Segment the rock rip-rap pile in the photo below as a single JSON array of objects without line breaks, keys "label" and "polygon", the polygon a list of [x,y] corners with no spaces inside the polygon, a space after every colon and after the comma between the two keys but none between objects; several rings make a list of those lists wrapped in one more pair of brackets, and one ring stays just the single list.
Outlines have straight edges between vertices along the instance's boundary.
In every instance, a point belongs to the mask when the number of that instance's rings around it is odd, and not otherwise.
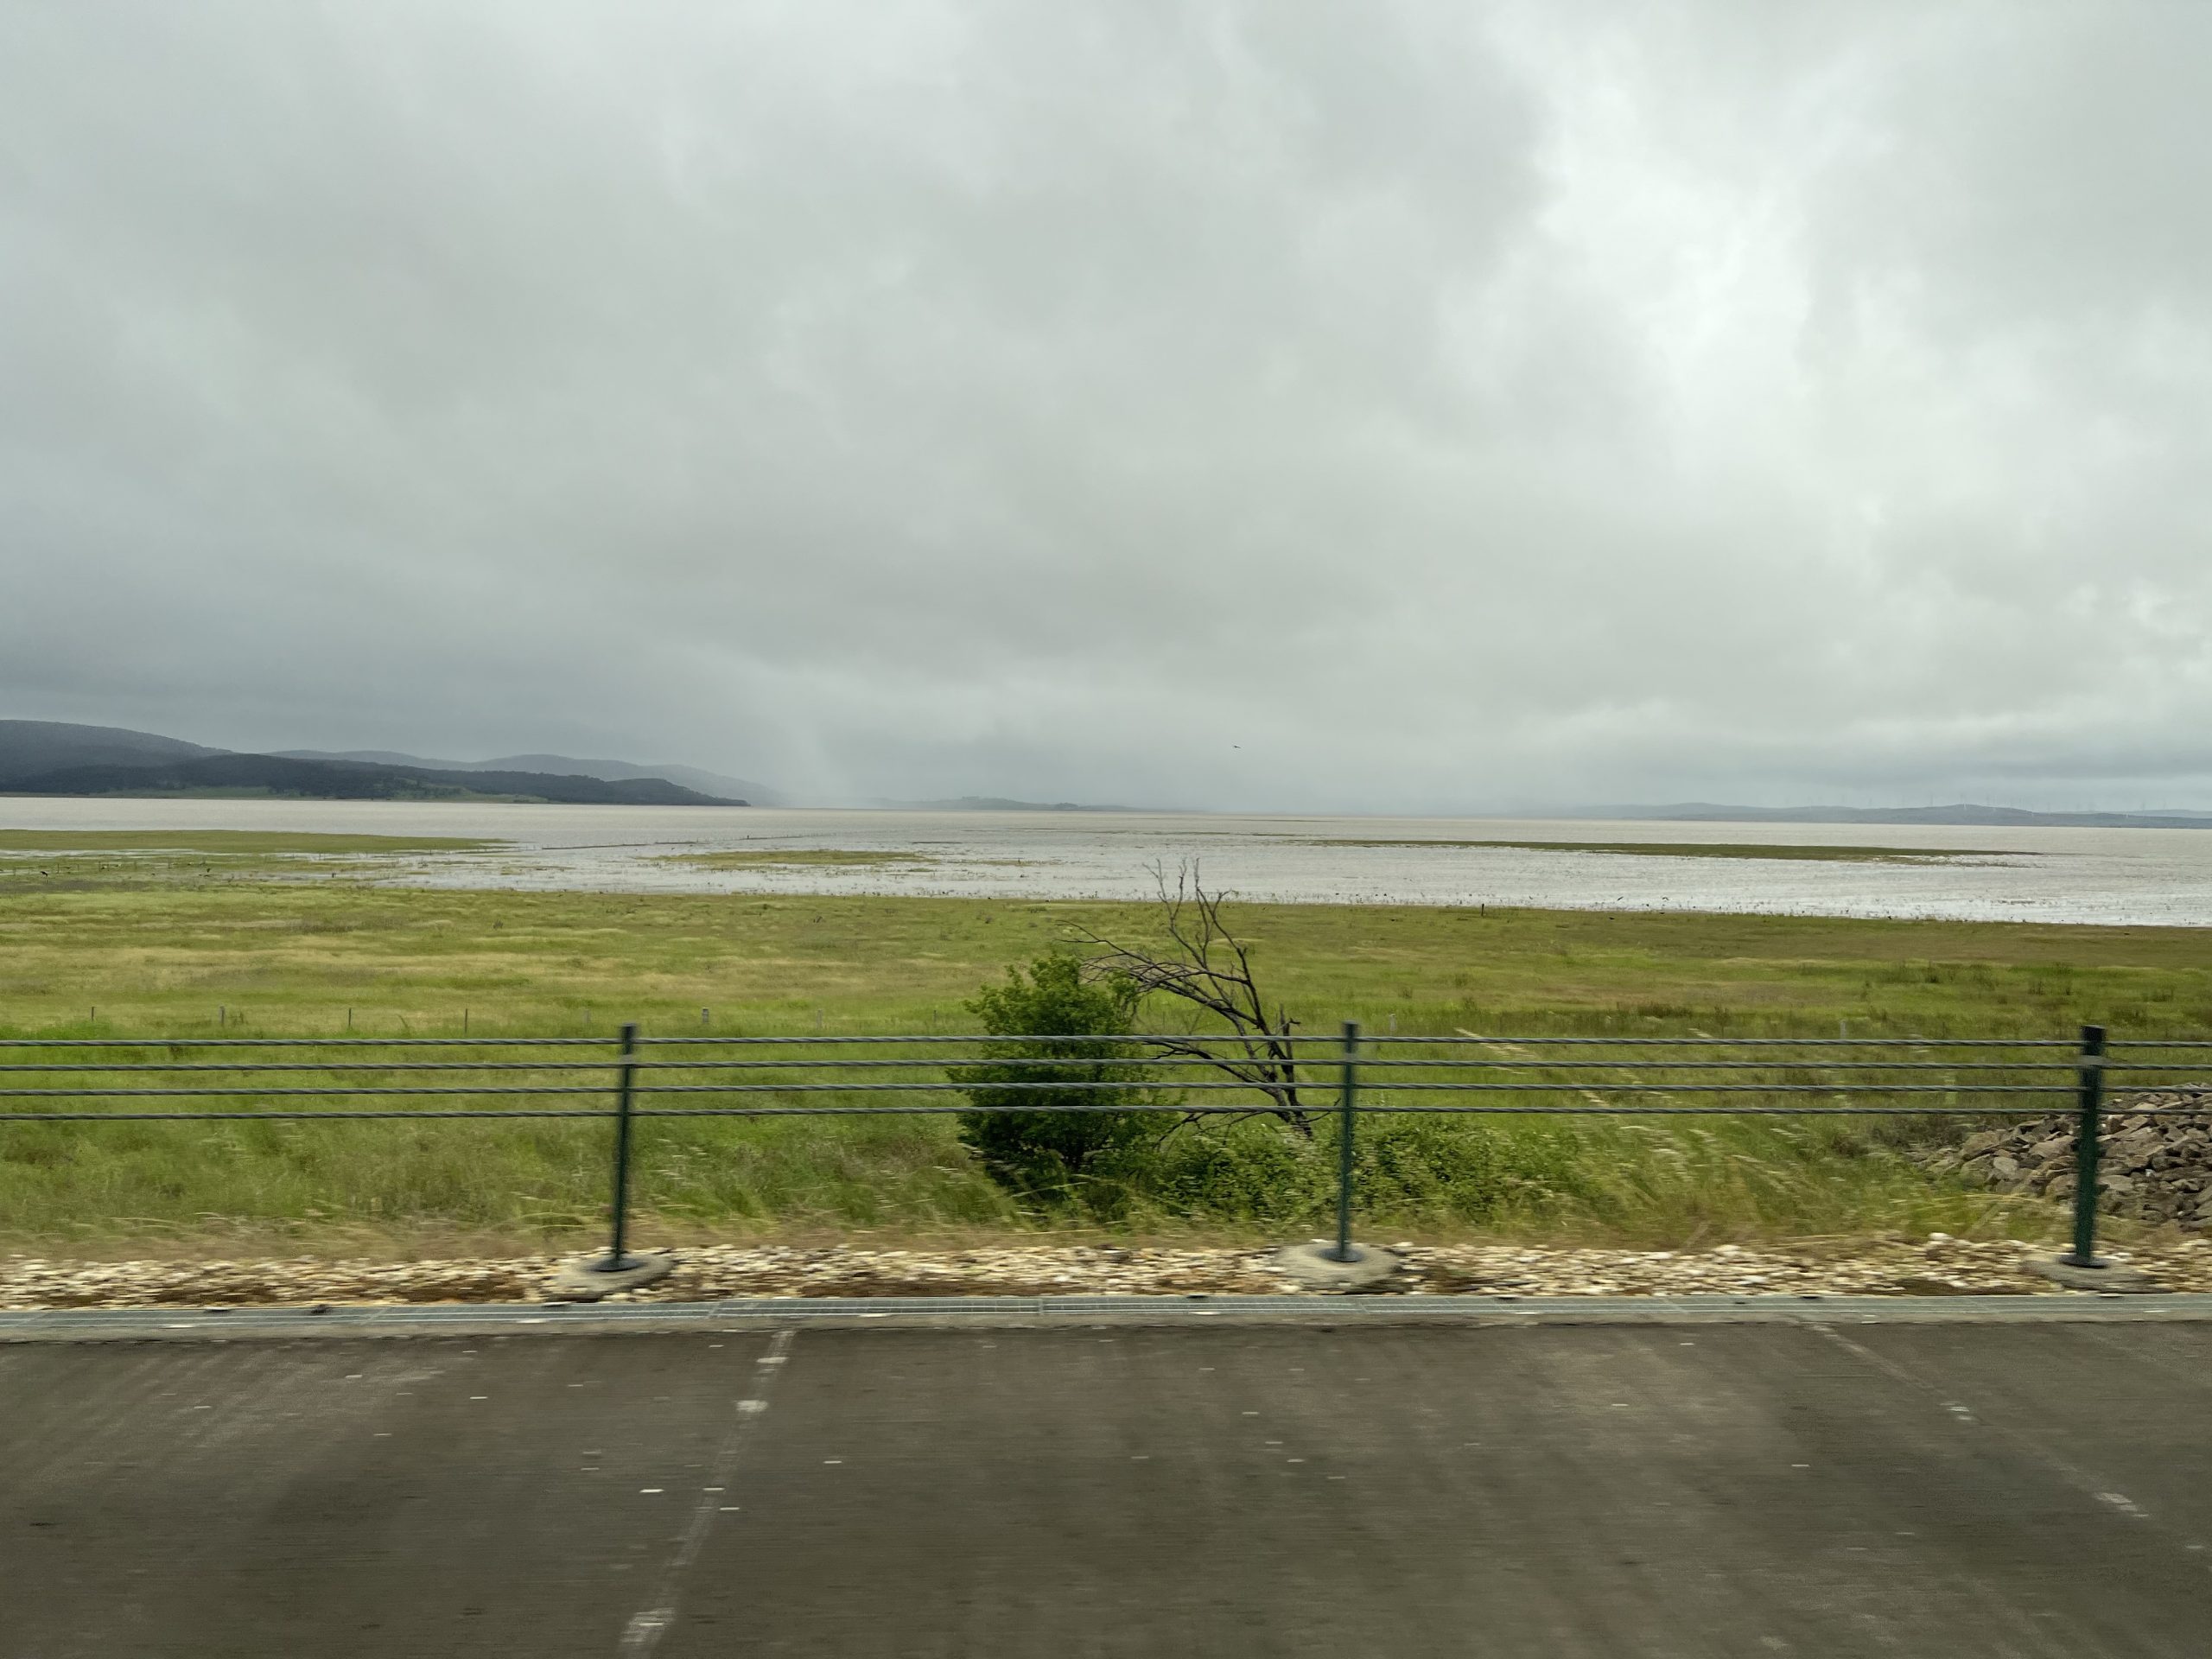
[{"label": "rock rip-rap pile", "polygon": [[[2105,1116],[2099,1141],[2099,1210],[2148,1222],[2173,1222],[2188,1228],[2212,1226],[2212,1086],[2130,1096]],[[2069,1201],[2075,1190],[2077,1116],[2061,1112],[1975,1135],[1932,1161],[1994,1188]]]}]

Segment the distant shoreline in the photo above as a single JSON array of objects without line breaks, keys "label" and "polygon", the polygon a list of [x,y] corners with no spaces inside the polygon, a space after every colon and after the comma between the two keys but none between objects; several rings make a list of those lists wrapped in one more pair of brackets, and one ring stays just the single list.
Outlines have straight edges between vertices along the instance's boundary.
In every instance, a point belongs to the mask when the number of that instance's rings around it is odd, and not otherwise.
[{"label": "distant shoreline", "polygon": [[1561,821],[1840,824],[1872,824],[2004,828],[2212,829],[2212,814],[2177,811],[2151,812],[2048,812],[1963,803],[1923,808],[1859,808],[1817,806],[1764,808],[1719,804],[1689,803],[1660,806],[1634,805],[1587,809],[1550,815]]}]

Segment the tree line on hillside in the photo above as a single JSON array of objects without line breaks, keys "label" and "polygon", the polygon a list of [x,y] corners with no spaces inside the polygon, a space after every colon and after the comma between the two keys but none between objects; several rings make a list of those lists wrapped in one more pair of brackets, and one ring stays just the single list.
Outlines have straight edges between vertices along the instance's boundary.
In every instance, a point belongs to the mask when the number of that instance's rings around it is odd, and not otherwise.
[{"label": "tree line on hillside", "polygon": [[175,793],[249,791],[296,798],[333,799],[480,799],[493,798],[558,803],[675,805],[746,805],[746,802],[717,798],[659,779],[606,779],[523,772],[451,772],[367,763],[308,760],[267,755],[221,753],[136,764],[75,766],[8,779],[0,792],[52,796],[148,795]]}]

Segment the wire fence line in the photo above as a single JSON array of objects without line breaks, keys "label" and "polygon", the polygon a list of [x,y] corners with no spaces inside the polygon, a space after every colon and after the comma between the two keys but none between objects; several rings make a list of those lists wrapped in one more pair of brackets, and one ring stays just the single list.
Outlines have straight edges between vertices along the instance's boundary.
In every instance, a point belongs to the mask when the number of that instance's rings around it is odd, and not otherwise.
[{"label": "wire fence line", "polygon": [[[0,1038],[0,1126],[137,1123],[572,1120],[613,1122],[611,1272],[625,1264],[633,1120],[937,1117],[977,1112],[1149,1113],[1192,1119],[1296,1114],[1310,1124],[1333,1119],[1340,1148],[1337,1249],[1352,1252],[1353,1145],[1359,1117],[1379,1115],[1675,1118],[1987,1117],[2070,1103],[2077,1117],[2074,1262],[2094,1266],[2096,1166],[2108,1078],[2138,1091],[2187,1090],[2212,1057],[2212,1039],[2158,1039],[2112,1042],[2100,1027],[2073,1038],[1776,1038],[1366,1034],[1349,1020],[1337,1033],[1202,1032],[995,1037],[981,1033],[645,1036],[632,1024],[615,1037],[270,1037]],[[2212,1089],[2198,1100],[2139,1109],[2151,1116],[2212,1115]],[[87,1103],[176,1101],[175,1108]]]},{"label": "wire fence line", "polygon": [[[974,1034],[664,1038],[334,1038],[0,1039],[0,1102],[144,1098],[267,1100],[371,1097],[494,1100],[518,1096],[613,1096],[626,1073],[635,1114],[660,1111],[640,1103],[652,1096],[950,1095],[973,1086],[959,1074],[988,1066],[995,1086],[1067,1096],[1066,1109],[1082,1109],[1084,1092],[1141,1090],[1267,1096],[1288,1090],[1334,1090],[1349,1063],[1368,1081],[1363,1110],[1589,1111],[1588,1104],[1545,1109],[1495,1098],[1452,1105],[1391,1103],[1402,1095],[1522,1096],[1587,1093],[1594,1087],[1662,1101],[1697,1096],[1843,1096],[1836,1106],[1785,1108],[1791,1112],[1984,1116],[2020,1096],[2072,1096],[2078,1089],[2081,1044],[2050,1039],[1497,1038],[1294,1034],[1267,1038],[1289,1058],[1248,1053],[1230,1033],[998,1037]],[[2212,1042],[2176,1039],[2107,1044],[2101,1069],[2141,1089],[2185,1084],[2199,1062],[2155,1055],[2212,1053]],[[270,1108],[221,1116],[335,1116],[334,1110]],[[56,1110],[0,1111],[0,1122],[59,1121]],[[1135,1101],[1110,1109],[1199,1111],[1201,1106]],[[1891,1106],[1888,1097],[1943,1096],[1952,1103]],[[220,1058],[230,1052],[274,1050],[283,1058]],[[1084,1065],[1111,1068],[1110,1077],[1065,1076]],[[1620,1059],[1560,1052],[1631,1049]],[[611,1103],[563,1115],[615,1116]],[[771,1057],[721,1058],[731,1050],[772,1051]],[[887,1101],[859,1110],[923,1110]],[[875,1058],[891,1045],[920,1052]],[[471,1057],[419,1058],[460,1048]],[[550,1051],[536,1058],[507,1058],[531,1048]],[[1742,1114],[1748,1103],[1710,1109]],[[838,1054],[860,1045],[868,1057]]]},{"label": "wire fence line", "polygon": [[[1233,1033],[1181,1033],[998,1038],[980,1034],[648,1037],[615,1038],[0,1038],[0,1103],[112,1099],[250,1100],[608,1098],[606,1107],[561,1109],[560,1116],[617,1116],[612,1096],[626,1085],[634,1115],[696,1114],[711,1109],[648,1106],[652,1096],[939,1096],[968,1092],[976,1067],[989,1068],[992,1086],[1065,1097],[1066,1110],[1084,1110],[1085,1092],[1141,1090],[1255,1096],[1250,1107],[1135,1099],[1106,1110],[1250,1112],[1287,1090],[1335,1090],[1348,1063],[1367,1081],[1364,1111],[1591,1112],[1590,1103],[1554,1107],[1494,1097],[1453,1104],[1395,1101],[1400,1096],[1537,1096],[1605,1091],[1653,1100],[1636,1111],[1747,1114],[1751,1100],[1712,1108],[1656,1104],[1694,1096],[1840,1096],[1839,1104],[1778,1108],[1789,1114],[1983,1116],[2026,1096],[2073,1096],[2078,1090],[2082,1043],[2056,1039],[1859,1039],[1397,1036],[1294,1033],[1264,1039],[1287,1057],[1248,1052]],[[2100,1069],[2140,1089],[2185,1085],[2212,1041],[2158,1039],[2106,1045]],[[339,1116],[338,1109],[265,1107],[204,1115],[284,1119]],[[1024,1107],[900,1105],[888,1099],[857,1111],[1030,1109]],[[0,1112],[0,1122],[64,1121],[64,1113],[46,1107]],[[747,1113],[835,1111],[826,1104],[731,1108]],[[225,1058],[233,1051],[283,1051],[283,1058]],[[1111,1076],[1066,1076],[1084,1065],[1110,1068]],[[1586,1057],[1606,1050],[1630,1050],[1620,1058]],[[489,1104],[449,1115],[492,1115]],[[878,1058],[889,1046],[918,1052]],[[391,1115],[430,1116],[427,1106]]]}]

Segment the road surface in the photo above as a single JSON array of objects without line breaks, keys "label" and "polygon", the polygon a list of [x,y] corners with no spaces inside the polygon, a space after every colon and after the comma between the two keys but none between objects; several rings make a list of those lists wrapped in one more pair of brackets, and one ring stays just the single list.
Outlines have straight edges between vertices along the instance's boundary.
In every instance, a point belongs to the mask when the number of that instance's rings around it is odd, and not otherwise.
[{"label": "road surface", "polygon": [[209,1656],[2204,1656],[2212,1637],[2212,1324],[1804,1324],[1322,1328],[1319,1325],[791,1329],[0,1344],[0,1655],[8,1659]]}]

